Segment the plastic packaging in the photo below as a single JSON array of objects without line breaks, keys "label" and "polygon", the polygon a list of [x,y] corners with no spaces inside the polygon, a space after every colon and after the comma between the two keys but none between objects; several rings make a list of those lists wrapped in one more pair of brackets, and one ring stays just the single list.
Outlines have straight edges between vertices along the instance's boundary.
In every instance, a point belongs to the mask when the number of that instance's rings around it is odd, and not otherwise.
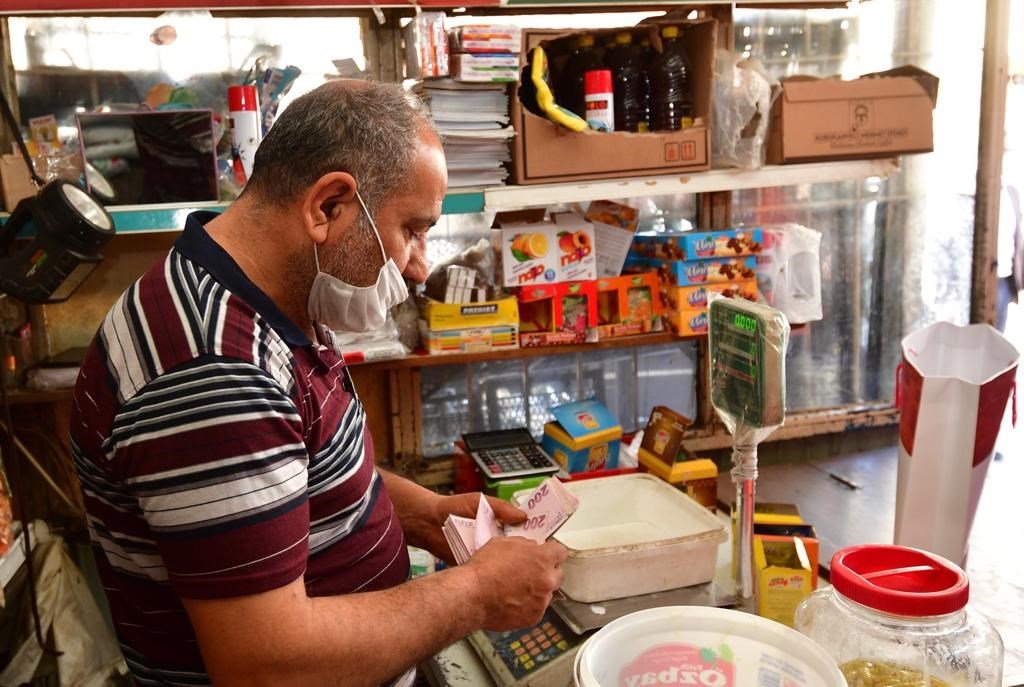
[{"label": "plastic packaging", "polygon": [[612,82],[612,74],[609,69],[587,71],[584,76],[586,117],[589,128],[599,131],[612,131],[615,127]]},{"label": "plastic packaging", "polygon": [[576,132],[581,132],[588,128],[585,120],[574,112],[557,104],[550,82],[550,75],[546,53],[541,46],[536,46],[532,52],[532,58],[530,66],[530,80],[535,90],[537,105],[547,118],[553,122]]},{"label": "plastic packaging", "polygon": [[781,311],[791,324],[800,324],[821,320],[823,316],[822,302],[820,252],[822,233],[794,223],[776,226],[764,229],[772,235],[773,253],[770,260],[766,262],[763,278],[770,284],[770,305]]},{"label": "plastic packaging", "polygon": [[734,516],[739,535],[734,540],[734,560],[738,593],[744,600],[753,597],[753,522],[755,487],[757,475],[757,446],[785,421],[785,358],[790,328],[784,315],[771,307],[741,299],[729,299],[717,294],[709,297],[709,336],[711,401],[719,417],[733,436],[732,477],[737,489]]},{"label": "plastic packaging", "polygon": [[587,71],[603,69],[600,57],[594,47],[594,37],[589,34],[583,34],[576,37],[573,42],[573,50],[563,67],[561,77],[558,83],[556,92],[558,101],[566,108],[586,120],[585,85],[584,79]]},{"label": "plastic packaging", "polygon": [[998,687],[1002,686],[1003,642],[988,620],[966,607],[969,595],[969,582],[963,571],[948,560],[920,550],[888,545],[865,545],[845,548],[835,554],[830,567],[833,586],[813,593],[796,611],[796,629],[820,644],[840,667],[850,687]]},{"label": "plastic packaging", "polygon": [[445,24],[446,16],[444,12],[418,12],[404,29],[406,52],[406,70],[408,79],[440,78],[449,75],[449,39]]},{"label": "plastic packaging", "polygon": [[727,50],[716,51],[712,121],[712,159],[714,167],[735,167],[747,169],[761,168],[765,162],[765,146],[772,102],[779,91],[779,82],[768,75],[762,64],[755,59],[744,59]]},{"label": "plastic packaging", "polygon": [[689,58],[681,41],[679,28],[675,26],[665,26],[661,28],[662,50],[653,58],[650,70],[650,77],[652,93],[652,106],[651,131],[673,131],[687,128],[692,125],[692,103],[691,66]]}]

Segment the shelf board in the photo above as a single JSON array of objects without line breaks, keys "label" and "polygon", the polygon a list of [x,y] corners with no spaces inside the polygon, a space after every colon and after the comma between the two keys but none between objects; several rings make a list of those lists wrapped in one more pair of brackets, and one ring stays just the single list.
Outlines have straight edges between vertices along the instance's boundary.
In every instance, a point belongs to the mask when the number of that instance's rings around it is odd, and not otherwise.
[{"label": "shelf board", "polygon": [[382,369],[419,368],[426,367],[469,364],[474,363],[590,352],[604,350],[681,342],[703,338],[702,336],[680,337],[670,332],[656,333],[628,336],[577,345],[543,346],[491,352],[432,355],[424,353],[417,353],[397,359],[356,363],[350,363],[352,367]]},{"label": "shelf board", "polygon": [[543,207],[560,203],[621,198],[703,193],[802,184],[831,182],[889,176],[900,168],[897,159],[860,160],[768,166],[755,170],[725,169],[686,174],[565,183],[494,187],[484,190],[484,209],[497,211],[533,207]]},{"label": "shelf board", "polygon": [[[833,182],[874,177],[884,178],[899,169],[898,159],[878,159],[771,166],[755,170],[712,170],[693,174],[604,180],[585,182],[492,187],[479,189],[457,189],[445,196],[441,213],[449,215],[549,206],[554,204],[608,199],[713,192],[800,184]],[[116,230],[119,234],[181,231],[189,213],[198,210],[223,211],[230,204],[225,202],[111,206],[107,208],[114,220]],[[5,221],[9,215],[0,212],[0,221]]]}]

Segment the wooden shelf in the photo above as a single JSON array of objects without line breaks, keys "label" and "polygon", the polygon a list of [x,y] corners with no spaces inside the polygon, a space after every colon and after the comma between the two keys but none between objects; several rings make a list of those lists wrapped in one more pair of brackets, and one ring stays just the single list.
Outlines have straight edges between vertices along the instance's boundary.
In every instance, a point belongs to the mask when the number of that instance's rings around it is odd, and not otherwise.
[{"label": "wooden shelf", "polygon": [[704,338],[699,336],[689,337],[680,337],[670,332],[655,333],[622,337],[591,343],[572,345],[531,347],[492,352],[434,355],[419,353],[396,359],[351,364],[353,367],[378,369],[382,370],[408,368],[417,368],[450,365],[460,365],[483,362],[591,352],[604,350],[673,343]]}]

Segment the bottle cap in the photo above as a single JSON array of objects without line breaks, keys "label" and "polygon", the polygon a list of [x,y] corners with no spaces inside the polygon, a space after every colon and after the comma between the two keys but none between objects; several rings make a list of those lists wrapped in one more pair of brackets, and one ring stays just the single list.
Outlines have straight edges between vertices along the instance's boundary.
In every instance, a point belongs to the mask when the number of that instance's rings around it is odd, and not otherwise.
[{"label": "bottle cap", "polygon": [[666,26],[662,28],[661,36],[665,38],[676,38],[679,34],[679,30],[677,26]]},{"label": "bottle cap", "polygon": [[229,111],[233,112],[242,111],[259,111],[258,105],[256,87],[251,85],[243,86],[236,86],[228,86],[228,95]]},{"label": "bottle cap", "polygon": [[835,554],[830,564],[830,579],[836,592],[856,603],[887,614],[915,617],[946,615],[958,611],[966,606],[969,598],[969,581],[963,570],[949,561],[936,555],[916,549],[891,545],[862,545],[843,548]]},{"label": "bottle cap", "polygon": [[578,41],[578,45],[581,47],[590,47],[594,45],[594,37],[589,34],[584,34],[579,36]]},{"label": "bottle cap", "polygon": [[612,83],[613,83],[611,70],[603,69],[599,70],[591,70],[584,73],[584,94],[608,93],[612,92]]},{"label": "bottle cap", "polygon": [[620,32],[615,35],[615,42],[618,44],[623,44],[623,45],[632,43],[632,34],[628,32]]}]

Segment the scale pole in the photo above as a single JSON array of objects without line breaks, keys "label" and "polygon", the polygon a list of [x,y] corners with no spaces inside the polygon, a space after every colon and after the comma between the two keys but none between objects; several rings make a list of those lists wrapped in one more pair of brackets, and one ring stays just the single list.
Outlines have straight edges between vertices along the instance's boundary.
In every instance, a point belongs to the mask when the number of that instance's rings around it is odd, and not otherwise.
[{"label": "scale pole", "polygon": [[738,596],[745,601],[754,597],[754,558],[753,554],[755,498],[757,469],[757,445],[743,446],[736,445],[733,451],[734,466],[731,474],[736,487],[737,529],[733,544],[733,553],[735,564],[735,589]]}]

